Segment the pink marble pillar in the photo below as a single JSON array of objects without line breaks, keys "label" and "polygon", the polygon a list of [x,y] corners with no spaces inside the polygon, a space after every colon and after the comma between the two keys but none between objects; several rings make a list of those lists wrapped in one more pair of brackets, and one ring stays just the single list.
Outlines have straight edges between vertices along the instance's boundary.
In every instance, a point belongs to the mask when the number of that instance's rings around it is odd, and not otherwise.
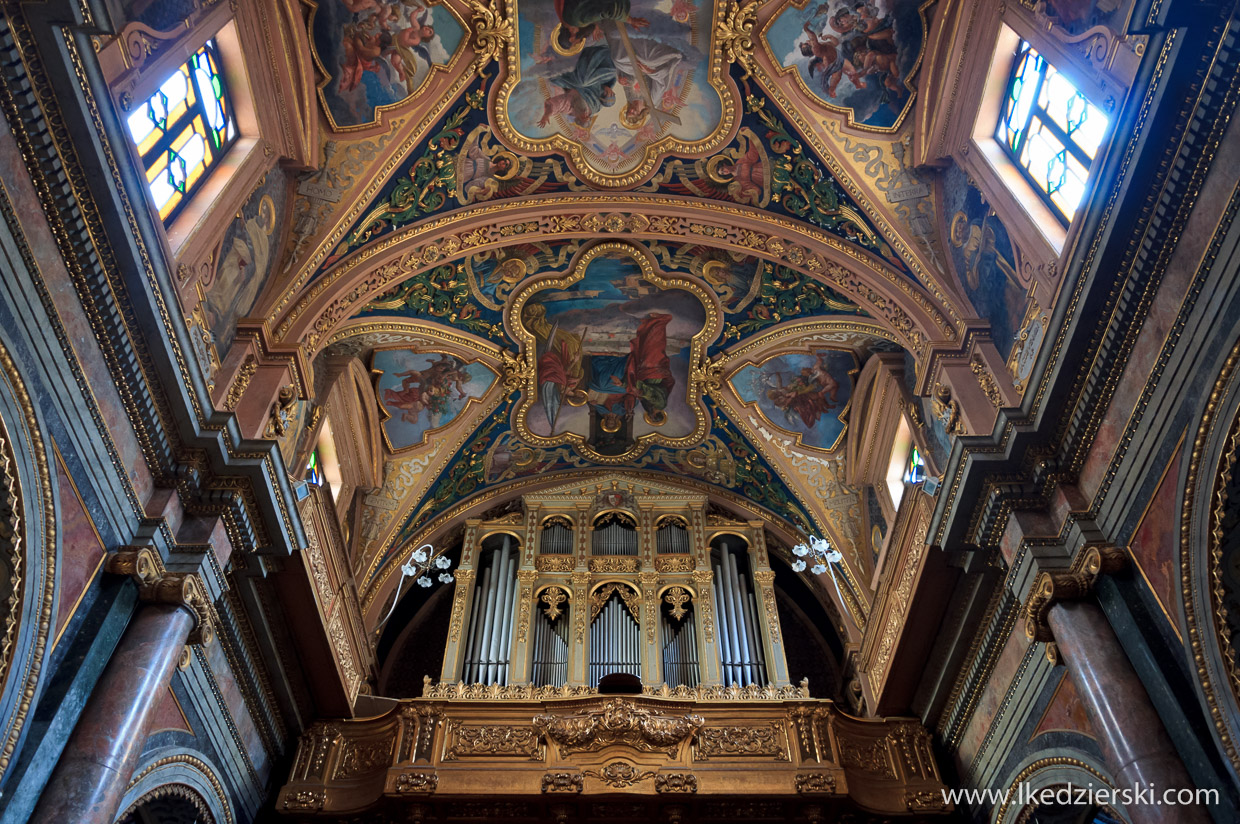
[{"label": "pink marble pillar", "polygon": [[1101,608],[1093,600],[1055,602],[1048,610],[1047,622],[1079,693],[1082,702],[1119,789],[1138,787],[1152,789],[1147,804],[1130,804],[1126,808],[1134,824],[1211,824],[1212,819],[1202,806],[1171,806],[1159,804],[1163,791],[1195,788],[1142,684]]},{"label": "pink marble pillar", "polygon": [[30,821],[35,824],[112,824],[149,730],[160,692],[167,688],[177,662],[196,620],[186,607],[150,604],[141,606],[123,634],[122,639],[88,701]]}]

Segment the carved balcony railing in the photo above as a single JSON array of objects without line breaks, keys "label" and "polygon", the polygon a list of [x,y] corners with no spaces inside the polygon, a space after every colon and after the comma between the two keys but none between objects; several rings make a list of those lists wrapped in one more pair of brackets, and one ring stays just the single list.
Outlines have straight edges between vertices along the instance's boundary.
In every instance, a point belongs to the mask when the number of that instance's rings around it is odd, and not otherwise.
[{"label": "carved balcony railing", "polygon": [[688,700],[654,696],[597,696],[521,701],[407,699],[382,716],[364,720],[319,722],[302,735],[291,776],[277,798],[277,808],[292,820],[321,821],[327,819],[412,820],[446,815],[455,820],[589,820],[600,799],[630,805],[634,819],[666,820],[666,807],[674,804],[682,821],[736,817],[735,804],[758,805],[750,817],[830,821],[847,811],[858,822],[898,815],[935,818],[949,810],[926,730],[910,719],[859,720],[842,714],[830,701],[803,699],[755,702]]}]

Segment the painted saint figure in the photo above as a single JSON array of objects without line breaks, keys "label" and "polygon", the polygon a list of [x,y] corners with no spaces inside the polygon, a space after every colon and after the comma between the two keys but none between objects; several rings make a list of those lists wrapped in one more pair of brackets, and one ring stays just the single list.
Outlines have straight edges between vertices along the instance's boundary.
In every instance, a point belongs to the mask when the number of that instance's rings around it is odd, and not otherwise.
[{"label": "painted saint figure", "polygon": [[546,99],[538,126],[546,127],[553,115],[567,116],[579,126],[585,127],[592,117],[603,108],[615,104],[615,93],[613,87],[619,78],[610,50],[605,46],[591,46],[583,49],[573,70],[552,78],[550,83],[565,90]]},{"label": "painted saint figure", "polygon": [[559,54],[570,55],[580,51],[586,42],[594,37],[600,23],[605,20],[628,25],[634,28],[644,28],[649,24],[644,18],[630,17],[630,0],[555,0],[555,11],[560,23],[552,34],[552,46]]}]

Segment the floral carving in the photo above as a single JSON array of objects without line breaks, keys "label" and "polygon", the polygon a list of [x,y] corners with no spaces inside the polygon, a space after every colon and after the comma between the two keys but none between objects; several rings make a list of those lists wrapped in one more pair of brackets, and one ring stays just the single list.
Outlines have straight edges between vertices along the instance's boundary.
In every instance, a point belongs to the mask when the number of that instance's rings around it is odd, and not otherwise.
[{"label": "floral carving", "polygon": [[622,788],[647,780],[655,776],[654,771],[640,771],[633,764],[618,760],[607,763],[601,770],[584,770],[583,775],[597,778],[611,787]]},{"label": "floral carving", "polygon": [[438,777],[435,773],[425,772],[406,772],[398,775],[394,785],[395,792],[399,794],[431,794],[437,789]]},{"label": "floral carving", "polygon": [[543,775],[541,788],[543,793],[581,793],[583,789],[583,775],[579,773],[557,772]]},{"label": "floral carving", "polygon": [[562,755],[580,752],[594,752],[609,746],[619,744],[643,752],[660,752],[673,756],[679,746],[704,724],[704,719],[697,715],[672,716],[645,709],[623,699],[614,699],[598,710],[570,716],[541,715],[534,718],[534,726],[557,745]]},{"label": "floral carving", "polygon": [[797,793],[825,793],[834,794],[837,790],[837,780],[835,775],[827,773],[802,773],[795,776],[795,785]]},{"label": "floral carving", "polygon": [[711,727],[698,730],[696,746],[696,760],[705,761],[711,757],[726,756],[773,756],[778,760],[788,760],[786,738],[783,730],[776,723],[763,727],[741,726]]},{"label": "floral carving", "polygon": [[469,756],[519,756],[534,760],[541,760],[541,750],[538,732],[531,727],[517,726],[475,726],[452,722],[447,733],[448,742],[443,760],[450,761]]},{"label": "floral carving", "polygon": [[655,776],[655,788],[657,793],[696,793],[698,789],[698,784],[696,776],[690,773],[662,773]]}]

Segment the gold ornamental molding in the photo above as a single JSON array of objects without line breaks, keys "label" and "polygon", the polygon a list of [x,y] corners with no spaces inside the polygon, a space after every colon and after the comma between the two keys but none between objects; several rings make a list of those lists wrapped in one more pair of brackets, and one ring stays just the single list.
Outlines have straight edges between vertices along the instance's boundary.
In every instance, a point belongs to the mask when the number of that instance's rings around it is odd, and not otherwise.
[{"label": "gold ornamental molding", "polygon": [[303,342],[316,353],[343,323],[354,317],[367,302],[394,285],[435,266],[459,261],[474,254],[519,243],[612,236],[618,239],[699,243],[760,258],[789,268],[843,293],[895,335],[900,343],[920,358],[937,342],[958,340],[959,335],[937,299],[904,275],[857,246],[813,226],[740,205],[678,197],[634,194],[577,193],[530,198],[520,203],[492,203],[460,210],[406,227],[347,257],[297,293],[287,292],[279,301],[275,339]]},{"label": "gold ornamental molding", "polygon": [[195,625],[189,636],[189,644],[210,644],[215,638],[215,620],[209,598],[201,580],[196,574],[169,572],[165,569],[159,554],[152,546],[125,547],[105,559],[105,572],[129,577],[139,585],[139,599],[145,603],[185,607],[195,617]]}]

